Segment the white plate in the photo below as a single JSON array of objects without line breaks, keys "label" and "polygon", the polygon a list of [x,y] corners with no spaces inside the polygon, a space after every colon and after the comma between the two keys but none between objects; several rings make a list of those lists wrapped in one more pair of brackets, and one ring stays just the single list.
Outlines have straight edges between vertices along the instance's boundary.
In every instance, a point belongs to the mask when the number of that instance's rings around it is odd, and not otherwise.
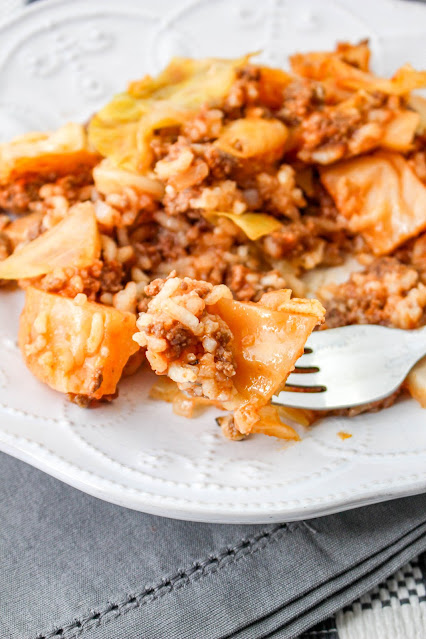
[{"label": "white plate", "polygon": [[[195,421],[173,416],[170,406],[146,398],[152,377],[143,373],[120,384],[120,398],[110,406],[91,410],[80,409],[40,383],[26,370],[16,345],[17,321],[23,294],[0,292],[0,445],[1,449],[92,495],[134,509],[179,518],[212,522],[269,522],[307,518],[426,490],[426,413],[413,401],[406,401],[378,414],[370,414],[350,420],[341,418],[326,419],[304,435],[302,443],[287,445],[271,437],[255,436],[238,444],[225,440],[215,423],[213,409]],[[172,1],[86,0],[48,1],[31,7],[0,29],[0,135],[5,139],[29,129],[56,126],[71,118],[83,120],[129,80],[162,67],[172,55],[233,56],[262,48],[265,61],[281,66],[290,52],[331,47],[337,39],[371,37],[376,71],[387,74],[406,61],[426,68],[424,37],[426,8],[410,2],[333,0],[264,1],[194,0],[185,3]],[[353,437],[341,441],[338,431],[351,433]]]}]

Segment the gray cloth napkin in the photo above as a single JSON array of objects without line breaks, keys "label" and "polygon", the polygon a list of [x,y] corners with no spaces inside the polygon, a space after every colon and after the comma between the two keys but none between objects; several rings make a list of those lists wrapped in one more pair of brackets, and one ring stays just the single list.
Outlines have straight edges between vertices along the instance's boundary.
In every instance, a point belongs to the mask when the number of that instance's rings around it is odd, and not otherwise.
[{"label": "gray cloth napkin", "polygon": [[77,491],[21,462],[0,454],[0,639],[169,639],[257,639],[294,637],[366,592],[410,559],[426,549],[426,495],[398,500],[306,522],[263,526],[232,526],[199,524],[175,521],[134,512],[105,503]]},{"label": "gray cloth napkin", "polygon": [[88,496],[21,462],[0,453],[0,638],[5,639],[73,639],[80,636],[84,639],[201,639],[294,637],[367,591],[411,558],[426,549],[426,495],[402,499],[301,523],[247,526],[198,524],[151,516],[115,506]]}]

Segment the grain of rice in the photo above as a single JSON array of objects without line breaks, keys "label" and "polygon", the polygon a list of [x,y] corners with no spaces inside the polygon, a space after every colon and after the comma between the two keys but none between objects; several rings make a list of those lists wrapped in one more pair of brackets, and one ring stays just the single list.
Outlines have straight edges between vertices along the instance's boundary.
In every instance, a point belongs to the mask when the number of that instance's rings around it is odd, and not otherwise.
[{"label": "grain of rice", "polygon": [[163,180],[165,180],[177,173],[183,172],[187,170],[195,157],[189,148],[183,148],[177,158],[173,160],[164,159],[157,162],[154,169],[155,173]]},{"label": "grain of rice", "polygon": [[79,275],[75,275],[70,279],[69,284],[70,288],[78,293],[79,293],[83,292],[84,288],[83,278]]},{"label": "grain of rice", "polygon": [[146,327],[152,325],[154,321],[154,316],[149,313],[141,313],[136,323],[137,327],[141,330]]},{"label": "grain of rice", "polygon": [[[160,225],[169,230],[176,232],[182,230],[182,220],[173,216],[169,216],[163,211],[156,211],[153,217]],[[189,228],[189,224],[185,223],[183,228],[187,229]]]},{"label": "grain of rice", "polygon": [[74,298],[74,303],[81,306],[87,303],[87,295],[83,293],[78,293]]},{"label": "grain of rice", "polygon": [[137,258],[137,263],[141,270],[145,271],[146,270],[150,270],[152,267],[152,261],[148,256],[144,255],[139,255]]},{"label": "grain of rice", "polygon": [[111,306],[113,305],[113,297],[112,293],[106,292],[102,294],[101,295],[99,299],[101,303],[106,305]]},{"label": "grain of rice", "polygon": [[99,348],[104,337],[104,321],[102,313],[97,312],[93,314],[90,332],[89,336],[86,343],[87,354],[90,356],[97,352]]},{"label": "grain of rice", "polygon": [[106,202],[112,206],[117,208],[119,209],[123,209],[126,207],[127,199],[125,195],[118,193],[114,193],[112,194],[108,194],[105,199]]},{"label": "grain of rice", "polygon": [[202,313],[205,307],[205,301],[198,296],[195,292],[191,292],[188,296],[182,296],[182,300],[180,301],[178,295],[173,298],[174,302],[182,306],[191,313],[197,317]]},{"label": "grain of rice", "polygon": [[41,311],[37,316],[34,321],[33,326],[35,331],[40,334],[45,334],[47,331],[47,324],[48,316],[46,311]]},{"label": "grain of rice", "polygon": [[137,293],[137,287],[135,282],[128,282],[125,287],[125,288],[116,293],[113,297],[113,306],[119,310],[124,312],[136,313]]},{"label": "grain of rice", "polygon": [[106,261],[110,262],[114,261],[117,257],[117,251],[118,249],[116,244],[112,238],[107,235],[101,234],[101,239],[103,255]]},{"label": "grain of rice", "polygon": [[37,353],[45,348],[47,344],[47,341],[44,335],[39,334],[33,342],[24,346],[25,354],[28,356],[30,356]]},{"label": "grain of rice", "polygon": [[162,304],[162,310],[173,318],[181,323],[185,326],[194,331],[196,330],[199,324],[198,318],[192,313],[185,308],[177,304],[171,299],[166,299]]},{"label": "grain of rice", "polygon": [[237,201],[234,202],[232,209],[234,214],[235,214],[239,215],[244,213],[247,209],[247,205],[243,202],[237,200]]},{"label": "grain of rice", "polygon": [[158,307],[160,302],[173,295],[174,292],[179,288],[180,284],[180,279],[176,277],[173,277],[166,280],[162,288],[153,300],[155,307]]},{"label": "grain of rice", "polygon": [[123,226],[131,226],[135,221],[137,217],[138,213],[138,209],[133,209],[135,210],[128,210],[123,213],[121,218],[121,222]]},{"label": "grain of rice", "polygon": [[145,295],[144,291],[146,287],[146,281],[138,281],[140,282],[135,282],[136,286],[136,296],[137,300],[138,300],[142,299]]},{"label": "grain of rice", "polygon": [[72,370],[74,368],[75,364],[74,356],[73,355],[69,349],[65,349],[67,350],[63,350],[59,356],[59,360],[61,367],[61,368],[65,374]]},{"label": "grain of rice", "polygon": [[65,217],[65,216],[69,209],[69,203],[67,199],[62,195],[58,195],[50,198],[50,203],[49,201],[50,206],[55,209],[55,212],[58,217]]},{"label": "grain of rice", "polygon": [[155,372],[159,374],[163,374],[167,372],[168,366],[169,364],[167,358],[158,353],[154,351],[147,351],[146,356],[152,368]]},{"label": "grain of rice", "polygon": [[144,347],[147,345],[147,335],[146,337],[144,333],[135,333],[132,338],[139,346]]},{"label": "grain of rice", "polygon": [[59,186],[52,184],[44,184],[39,190],[39,194],[40,198],[45,199],[47,199],[60,194],[62,192]]},{"label": "grain of rice", "polygon": [[204,299],[206,305],[211,305],[216,304],[219,300],[223,298],[228,299],[233,299],[232,293],[228,286],[221,284],[221,285],[214,286],[212,290]]},{"label": "grain of rice", "polygon": [[214,333],[219,330],[220,326],[219,327],[219,322],[214,320],[213,321],[211,317],[207,317],[203,319],[202,324],[203,328],[206,333],[210,335]]},{"label": "grain of rice", "polygon": [[134,250],[132,246],[121,246],[117,251],[117,260],[122,263],[128,262],[130,260],[134,257]]},{"label": "grain of rice", "polygon": [[38,362],[43,366],[49,367],[47,368],[53,367],[54,363],[54,359],[53,354],[51,351],[46,351],[38,357]]},{"label": "grain of rice", "polygon": [[144,282],[142,283],[147,283],[149,282],[149,278],[143,270],[138,267],[134,266],[131,270],[131,279],[137,283]]},{"label": "grain of rice", "polygon": [[214,353],[218,345],[216,340],[208,336],[203,338],[202,343],[205,350],[210,353]]},{"label": "grain of rice", "polygon": [[146,338],[146,344],[151,351],[161,352],[165,351],[167,349],[168,345],[167,341],[165,339],[156,337],[154,336],[148,335]]},{"label": "grain of rice", "polygon": [[174,381],[178,383],[191,383],[195,382],[197,377],[196,372],[193,367],[186,367],[181,364],[173,362],[170,365],[168,369],[168,376]]},{"label": "grain of rice", "polygon": [[98,222],[102,225],[107,227],[112,228],[118,224],[120,220],[120,213],[114,208],[102,200],[98,199],[94,204],[95,215]]},{"label": "grain of rice", "polygon": [[129,245],[129,237],[128,232],[126,228],[118,228],[117,231],[117,235],[118,245],[121,247]]}]

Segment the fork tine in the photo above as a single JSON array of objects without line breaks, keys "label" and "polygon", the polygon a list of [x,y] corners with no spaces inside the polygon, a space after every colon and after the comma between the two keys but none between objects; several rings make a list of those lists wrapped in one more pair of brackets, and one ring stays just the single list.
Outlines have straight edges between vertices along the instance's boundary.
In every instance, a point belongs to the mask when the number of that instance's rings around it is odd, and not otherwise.
[{"label": "fork tine", "polygon": [[297,367],[310,367],[315,366],[315,353],[311,352],[313,353],[306,354],[302,354],[297,361],[296,364]]},{"label": "fork tine", "polygon": [[292,386],[309,387],[322,386],[319,372],[313,372],[311,373],[294,373],[290,374],[286,381],[286,385]]},{"label": "fork tine", "polygon": [[293,370],[293,374],[302,374],[315,373],[319,372],[319,368],[316,366],[296,366]]},{"label": "fork tine", "polygon": [[282,391],[279,395],[272,398],[272,403],[295,408],[302,408],[318,410],[322,410],[327,409],[327,392],[316,392],[312,393],[308,392],[302,392]]}]

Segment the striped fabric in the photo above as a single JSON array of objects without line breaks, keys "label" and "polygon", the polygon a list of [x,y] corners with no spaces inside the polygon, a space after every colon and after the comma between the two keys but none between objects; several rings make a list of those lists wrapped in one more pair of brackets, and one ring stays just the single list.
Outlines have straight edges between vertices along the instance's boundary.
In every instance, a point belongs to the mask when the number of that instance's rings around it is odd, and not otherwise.
[{"label": "striped fabric", "polygon": [[426,639],[426,553],[404,566],[384,582],[380,584],[370,592],[339,612],[332,618],[326,620],[303,634],[299,639]]}]

